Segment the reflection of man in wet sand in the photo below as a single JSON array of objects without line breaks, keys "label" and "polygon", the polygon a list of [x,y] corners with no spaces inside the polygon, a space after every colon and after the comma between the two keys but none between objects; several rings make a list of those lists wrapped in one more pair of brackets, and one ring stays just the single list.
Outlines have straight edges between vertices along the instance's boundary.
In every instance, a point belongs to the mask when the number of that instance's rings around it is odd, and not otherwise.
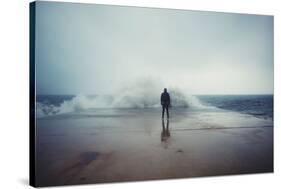
[{"label": "reflection of man in wet sand", "polygon": [[167,149],[170,142],[169,141],[170,136],[169,125],[169,120],[167,120],[166,126],[165,128],[165,123],[163,118],[162,120],[162,127],[161,138],[161,142],[163,142],[165,150],[166,149]]},{"label": "reflection of man in wet sand", "polygon": [[167,113],[167,119],[169,119],[169,111],[168,109],[170,105],[170,97],[169,93],[168,93],[166,88],[164,88],[164,92],[161,94],[161,98],[162,112],[162,120],[164,117],[165,109]]}]

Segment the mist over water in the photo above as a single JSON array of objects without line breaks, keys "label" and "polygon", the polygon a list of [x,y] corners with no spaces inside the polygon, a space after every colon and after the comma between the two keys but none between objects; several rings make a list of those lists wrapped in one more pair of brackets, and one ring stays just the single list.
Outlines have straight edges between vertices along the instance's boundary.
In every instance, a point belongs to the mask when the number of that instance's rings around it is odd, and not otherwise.
[{"label": "mist over water", "polygon": [[69,113],[74,114],[82,112],[90,113],[91,110],[108,109],[137,109],[141,110],[147,108],[157,109],[161,108],[160,99],[161,94],[166,86],[171,98],[171,108],[174,110],[178,108],[190,110],[205,110],[219,110],[232,111],[250,115],[261,118],[273,119],[273,95],[198,95],[195,96],[188,93],[189,90],[179,87],[180,86],[169,85],[165,86],[160,79],[145,78],[141,78],[135,81],[124,83],[122,87],[110,94],[101,94],[87,95],[83,94],[73,95],[38,95],[36,105],[36,114],[38,118],[43,117]]},{"label": "mist over water", "polygon": [[[160,96],[163,91],[163,85],[159,82],[154,81],[150,79],[144,79],[130,84],[118,90],[113,94],[105,95],[84,95],[82,94],[76,95],[72,98],[65,100],[60,101],[62,102],[53,103],[47,100],[39,102],[37,101],[36,106],[37,116],[40,117],[60,114],[74,112],[85,111],[89,109],[100,108],[134,108],[138,109],[145,108],[158,108],[161,106],[160,101]],[[168,91],[171,97],[171,106],[175,108],[175,107],[188,108],[205,108],[206,106],[202,104],[198,98],[194,96],[188,94],[183,90],[179,88],[173,87],[169,87]]]}]

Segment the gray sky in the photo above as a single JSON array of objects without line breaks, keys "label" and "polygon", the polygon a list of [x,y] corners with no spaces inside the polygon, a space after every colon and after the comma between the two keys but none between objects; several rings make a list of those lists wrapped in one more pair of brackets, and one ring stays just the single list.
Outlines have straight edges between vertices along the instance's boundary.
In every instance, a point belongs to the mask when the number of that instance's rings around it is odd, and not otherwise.
[{"label": "gray sky", "polygon": [[166,87],[175,87],[180,88],[191,94],[256,94],[273,93],[273,16],[267,16],[206,12],[128,7],[67,3],[45,2],[37,2],[36,15],[36,66],[37,94],[110,94],[124,87],[130,86],[134,81],[147,80],[160,84]]}]

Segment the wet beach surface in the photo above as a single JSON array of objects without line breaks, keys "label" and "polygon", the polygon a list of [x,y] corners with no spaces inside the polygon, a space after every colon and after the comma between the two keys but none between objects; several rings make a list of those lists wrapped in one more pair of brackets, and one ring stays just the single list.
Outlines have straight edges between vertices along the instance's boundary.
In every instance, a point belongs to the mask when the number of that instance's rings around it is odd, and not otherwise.
[{"label": "wet beach surface", "polygon": [[37,120],[37,139],[36,143],[37,177],[38,184],[43,186],[108,182],[131,181],[208,176],[240,174],[273,172],[273,122],[269,119],[263,119],[244,114],[216,109],[189,111],[182,109],[171,110],[171,117],[169,121],[160,119],[160,109],[144,109],[140,110],[124,109],[99,109],[85,112],[48,117]]}]

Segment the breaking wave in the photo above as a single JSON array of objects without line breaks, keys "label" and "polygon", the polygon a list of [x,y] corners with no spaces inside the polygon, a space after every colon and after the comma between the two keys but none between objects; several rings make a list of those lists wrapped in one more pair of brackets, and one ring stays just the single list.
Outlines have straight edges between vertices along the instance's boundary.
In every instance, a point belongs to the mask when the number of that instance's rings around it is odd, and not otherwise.
[{"label": "breaking wave", "polygon": [[[160,96],[159,91],[163,91],[163,88],[160,89],[159,85],[155,85],[155,83],[151,82],[142,82],[134,85],[132,85],[136,87],[130,87],[122,89],[118,93],[110,95],[98,95],[94,96],[80,95],[75,96],[71,99],[65,100],[60,103],[54,104],[49,102],[47,103],[37,101],[36,106],[36,113],[38,117],[42,117],[47,116],[67,113],[74,112],[78,112],[85,111],[90,109],[99,108],[159,108],[160,106]],[[192,108],[206,108],[206,106],[202,104],[198,98],[194,96],[186,94],[182,90],[174,88],[170,88],[168,91],[170,95],[171,99],[171,107]]]}]

